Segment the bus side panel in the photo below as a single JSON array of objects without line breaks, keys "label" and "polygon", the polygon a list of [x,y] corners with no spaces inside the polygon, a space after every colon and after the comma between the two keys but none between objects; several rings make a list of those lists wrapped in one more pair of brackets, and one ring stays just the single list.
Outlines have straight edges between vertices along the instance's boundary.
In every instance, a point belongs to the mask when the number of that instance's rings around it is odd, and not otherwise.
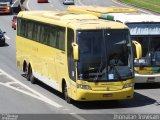
[{"label": "bus side panel", "polygon": [[[62,85],[62,79],[65,79],[66,84],[69,85],[68,79],[66,78],[69,78],[65,76],[68,76],[67,71],[68,71],[67,66],[67,57],[65,52],[60,50],[57,50],[56,53],[55,57],[55,61],[56,65],[55,65],[57,69],[57,76],[58,84],[61,85]],[[62,91],[62,88],[61,89]]]},{"label": "bus side panel", "polygon": [[26,39],[22,37],[18,36],[16,38],[16,52],[17,66],[20,70],[23,70],[23,64],[25,60],[27,62],[27,66],[30,62],[31,56],[31,51],[30,53],[31,47],[30,45],[25,45],[30,43],[29,42],[27,39]]},{"label": "bus side panel", "polygon": [[34,64],[34,69],[32,70],[36,73],[35,76],[37,78],[44,83],[59,91],[60,90],[57,76],[55,60],[56,54],[57,49],[51,47],[38,43],[34,43],[30,45],[34,48],[33,49],[35,54],[34,53],[33,58],[32,60]]},{"label": "bus side panel", "polygon": [[23,38],[20,37],[19,42],[17,40],[17,50],[18,48],[20,52],[19,57],[20,55],[22,60],[23,58],[22,63],[25,59],[26,60],[28,65],[30,63],[31,66],[34,73],[35,72],[41,74],[41,75],[45,75],[46,71],[46,67],[45,69],[46,63],[45,65],[46,61],[45,58],[47,57],[42,55],[44,55],[44,52],[43,54],[42,50],[45,51],[43,47],[41,46],[44,46],[36,42]]},{"label": "bus side panel", "polygon": [[51,48],[50,46],[50,50],[49,48],[47,52],[48,56],[47,62],[48,66],[47,64],[48,72],[48,76],[50,80],[51,78],[52,82],[53,80],[57,81],[57,71],[55,61],[56,54],[56,50]]}]

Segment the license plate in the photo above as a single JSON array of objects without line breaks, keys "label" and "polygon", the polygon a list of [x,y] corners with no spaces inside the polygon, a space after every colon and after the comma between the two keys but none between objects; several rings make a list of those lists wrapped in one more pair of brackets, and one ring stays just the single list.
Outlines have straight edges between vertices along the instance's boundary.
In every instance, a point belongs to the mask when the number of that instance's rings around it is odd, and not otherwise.
[{"label": "license plate", "polygon": [[103,94],[103,97],[112,97],[112,94]]},{"label": "license plate", "polygon": [[147,82],[155,82],[155,77],[148,77]]}]

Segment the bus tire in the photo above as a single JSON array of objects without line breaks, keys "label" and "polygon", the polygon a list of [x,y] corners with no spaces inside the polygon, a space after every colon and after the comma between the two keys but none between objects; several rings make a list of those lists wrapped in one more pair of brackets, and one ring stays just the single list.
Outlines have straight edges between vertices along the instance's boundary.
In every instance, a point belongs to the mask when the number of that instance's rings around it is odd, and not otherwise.
[{"label": "bus tire", "polygon": [[30,66],[28,70],[28,75],[27,79],[33,84],[37,83],[36,82],[36,80],[34,76],[33,77],[32,68]]},{"label": "bus tire", "polygon": [[23,63],[23,68],[22,69],[24,73],[25,78],[27,78],[28,73],[27,70],[27,64],[25,60]]},{"label": "bus tire", "polygon": [[71,99],[68,95],[67,84],[65,82],[63,85],[63,93],[65,101],[70,104],[71,103]]},{"label": "bus tire", "polygon": [[30,80],[30,65],[29,65],[26,72],[25,71],[26,77],[26,78],[29,82]]}]

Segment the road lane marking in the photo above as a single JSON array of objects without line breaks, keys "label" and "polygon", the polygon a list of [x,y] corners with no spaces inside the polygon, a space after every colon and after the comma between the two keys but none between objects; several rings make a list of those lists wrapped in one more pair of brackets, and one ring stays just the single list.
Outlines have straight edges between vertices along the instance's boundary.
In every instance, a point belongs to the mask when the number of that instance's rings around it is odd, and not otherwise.
[{"label": "road lane marking", "polygon": [[1,73],[0,73],[1,76],[3,74]]},{"label": "road lane marking", "polygon": [[153,14],[150,12],[148,12],[139,8],[132,6],[121,3],[114,0],[111,1],[113,2],[120,5],[127,7],[134,8],[138,10],[148,14]]},{"label": "road lane marking", "polygon": [[4,83],[0,83],[0,85],[2,85],[9,88],[22,93],[37,99],[41,101],[46,102],[44,100],[40,99],[41,98],[35,95],[25,91],[17,88],[9,85],[9,84]]},{"label": "road lane marking", "polygon": [[[1,69],[0,70],[1,74],[2,73],[15,82],[19,84],[25,88],[32,92],[32,93],[31,93],[21,90],[9,85],[9,84],[0,83],[1,85],[5,85],[5,86],[15,90],[23,93],[33,97],[40,100],[53,106],[57,108],[61,108],[63,106],[59,104],[52,100],[41,94],[27,86],[16,79]],[[35,94],[32,94],[33,92]],[[34,96],[37,95],[39,96]]]},{"label": "road lane marking", "polygon": [[11,82],[7,82],[4,84],[9,85],[17,83],[18,82],[12,81]]},{"label": "road lane marking", "polygon": [[[1,69],[0,70],[0,74],[6,75],[6,76],[12,80],[13,80],[13,81],[5,83],[0,83],[0,85],[2,85],[9,88],[19,92],[27,95],[34,98],[46,103],[47,103],[53,106],[58,108],[62,108],[62,106],[46,97],[39,93],[38,93],[34,90],[30,88],[13,77]],[[20,85],[34,93],[34,94],[28,92],[22,89],[17,88],[13,86],[11,86],[11,84],[15,84],[16,83],[20,84]],[[70,113],[70,115],[79,120],[88,120],[79,115],[75,113]],[[70,109],[66,109],[64,110],[68,110]]]},{"label": "road lane marking", "polygon": [[79,115],[74,113],[70,113],[70,115],[71,115],[79,120],[88,120]]},{"label": "road lane marking", "polygon": [[9,39],[11,38],[5,35],[5,38]]},{"label": "road lane marking", "polygon": [[55,105],[56,104],[51,101],[46,99],[42,99],[42,98],[30,93],[20,89],[14,87],[9,85],[10,84],[0,83],[0,85],[2,85],[9,88],[22,93],[32,97],[41,101],[49,104],[55,107],[59,108],[59,106]]}]

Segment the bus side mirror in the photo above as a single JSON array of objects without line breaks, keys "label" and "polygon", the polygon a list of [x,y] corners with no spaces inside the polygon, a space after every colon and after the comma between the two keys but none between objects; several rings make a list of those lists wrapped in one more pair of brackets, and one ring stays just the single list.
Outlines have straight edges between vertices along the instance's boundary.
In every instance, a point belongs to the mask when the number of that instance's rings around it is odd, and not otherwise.
[{"label": "bus side mirror", "polygon": [[72,43],[73,51],[73,57],[75,61],[78,61],[79,60],[79,56],[78,47],[79,47],[76,43]]},{"label": "bus side mirror", "polygon": [[132,40],[133,45],[135,46],[136,58],[137,59],[143,58],[142,57],[142,47],[140,43],[134,40]]}]

